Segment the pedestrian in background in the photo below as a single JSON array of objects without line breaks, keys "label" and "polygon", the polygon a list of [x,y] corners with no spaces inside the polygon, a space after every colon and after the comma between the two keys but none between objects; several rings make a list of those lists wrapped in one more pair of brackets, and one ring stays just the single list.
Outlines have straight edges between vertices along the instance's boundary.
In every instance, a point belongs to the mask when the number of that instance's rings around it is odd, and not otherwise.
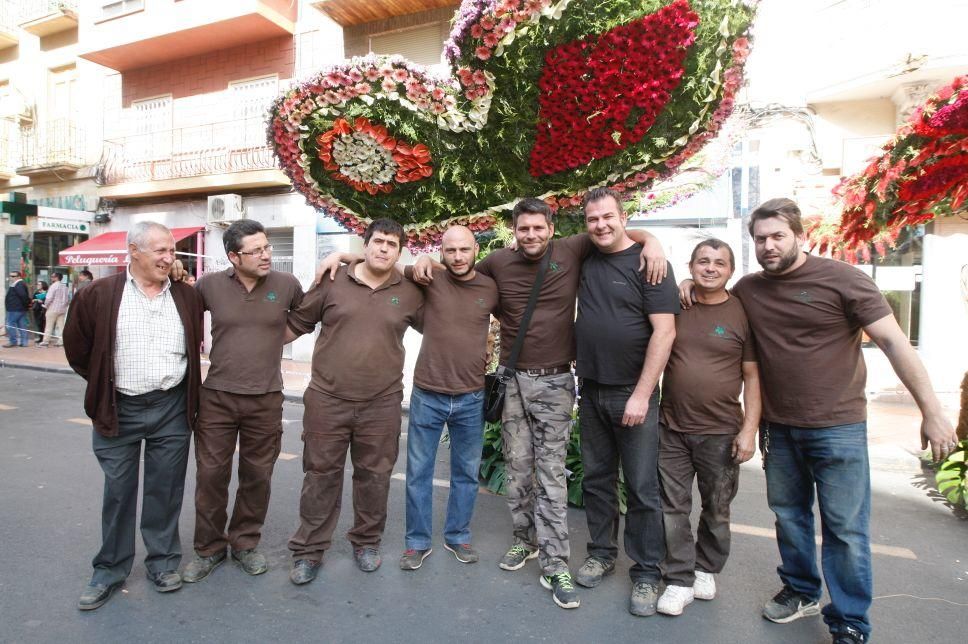
[{"label": "pedestrian in background", "polygon": [[47,281],[39,281],[37,288],[33,295],[33,299],[31,303],[31,311],[33,319],[34,328],[40,337],[37,341],[38,345],[41,341],[46,323],[46,311],[44,308],[44,304],[49,287]]},{"label": "pedestrian in background", "polygon": [[19,271],[13,271],[9,274],[10,285],[5,296],[6,322],[6,330],[9,342],[3,346],[10,348],[19,346],[24,347],[28,346],[28,311],[31,301],[30,293]]},{"label": "pedestrian in background", "polygon": [[63,330],[69,299],[69,293],[67,285],[63,283],[63,276],[55,271],[51,276],[52,282],[44,302],[44,307],[46,311],[46,317],[43,340],[38,346],[46,347],[52,343],[56,346],[63,346]]}]

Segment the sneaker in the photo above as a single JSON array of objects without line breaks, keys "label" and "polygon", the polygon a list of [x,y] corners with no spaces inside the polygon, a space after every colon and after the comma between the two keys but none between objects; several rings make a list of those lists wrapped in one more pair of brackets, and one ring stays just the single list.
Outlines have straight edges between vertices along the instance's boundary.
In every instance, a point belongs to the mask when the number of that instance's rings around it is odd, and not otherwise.
[{"label": "sneaker", "polygon": [[370,546],[359,547],[354,549],[354,558],[360,570],[366,572],[374,572],[380,567],[382,560],[378,549]]},{"label": "sneaker", "polygon": [[546,589],[552,591],[553,599],[556,604],[561,608],[570,609],[579,607],[580,603],[577,591],[572,583],[571,574],[566,572],[549,575],[542,575],[539,579],[542,586]]},{"label": "sneaker", "polygon": [[451,544],[445,542],[444,546],[446,550],[454,554],[457,560],[462,563],[469,564],[475,563],[479,560],[479,556],[476,550],[469,544]]},{"label": "sneaker", "polygon": [[314,561],[306,559],[300,559],[293,562],[289,577],[291,582],[296,585],[303,585],[312,581],[316,578],[319,569],[321,565],[321,561]]},{"label": "sneaker", "polygon": [[818,615],[820,610],[818,601],[814,601],[784,585],[784,588],[765,605],[762,614],[765,618],[776,623],[789,623],[802,617]]},{"label": "sneaker", "polygon": [[716,594],[716,584],[714,575],[703,571],[696,570],[693,590],[695,599],[704,600],[711,600],[715,598]]},{"label": "sneaker", "polygon": [[866,636],[858,630],[850,626],[842,626],[840,630],[832,633],[832,644],[862,644],[868,641]]},{"label": "sneaker", "polygon": [[200,555],[196,552],[192,560],[186,567],[182,576],[182,580],[187,583],[196,583],[206,578],[211,572],[225,561],[226,557],[225,550],[210,556],[204,556]]},{"label": "sneaker", "polygon": [[665,590],[659,598],[656,606],[658,612],[666,615],[675,616],[681,615],[685,607],[694,601],[694,588],[675,585],[668,585]]},{"label": "sneaker", "polygon": [[611,560],[605,560],[592,556],[588,556],[578,571],[576,578],[577,583],[585,587],[590,588],[596,587],[602,581],[603,577],[613,573],[615,569],[615,563]]},{"label": "sneaker", "polygon": [[47,347],[50,345],[46,342],[41,342],[36,345],[39,347]]},{"label": "sneaker", "polygon": [[246,549],[232,552],[232,559],[237,562],[246,574],[254,576],[265,573],[268,569],[268,564],[265,556],[254,549]]},{"label": "sneaker", "polygon": [[524,566],[527,561],[536,558],[538,554],[537,550],[530,550],[520,545],[516,544],[510,548],[499,563],[500,568],[505,570],[512,571],[518,570]]},{"label": "sneaker", "polygon": [[401,570],[415,570],[420,568],[423,562],[432,552],[432,548],[422,549],[411,549],[406,549],[401,557],[399,564]]},{"label": "sneaker", "polygon": [[658,586],[652,583],[642,581],[634,583],[630,597],[629,608],[629,612],[634,615],[647,617],[655,614],[657,609]]}]

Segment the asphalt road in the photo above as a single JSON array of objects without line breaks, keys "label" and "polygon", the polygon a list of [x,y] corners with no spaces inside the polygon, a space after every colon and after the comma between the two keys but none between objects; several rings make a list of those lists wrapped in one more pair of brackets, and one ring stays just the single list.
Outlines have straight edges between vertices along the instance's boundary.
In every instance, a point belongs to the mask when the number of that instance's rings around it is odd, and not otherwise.
[{"label": "asphalt road", "polygon": [[[447,489],[435,487],[435,551],[419,571],[403,572],[395,565],[403,546],[405,445],[392,484],[382,569],[369,575],[356,570],[345,534],[351,522],[349,467],[337,537],[317,581],[298,589],[288,581],[289,558],[286,542],[296,526],[301,479],[300,404],[286,404],[283,455],[275,470],[273,497],[261,547],[271,561],[268,574],[251,579],[233,565],[225,564],[203,582],[163,596],[153,591],[144,576],[140,538],[135,566],[123,590],[96,612],[80,613],[74,602],[91,575],[90,561],[99,543],[102,474],[91,451],[91,430],[81,409],[83,382],[76,376],[0,368],[0,545],[0,641],[5,642],[377,642],[723,642],[829,642],[819,617],[780,626],[761,619],[759,609],[780,587],[775,571],[778,560],[761,470],[753,463],[744,466],[739,493],[733,507],[733,554],[720,580],[717,600],[692,604],[681,617],[636,618],[626,613],[629,561],[622,556],[618,571],[595,590],[582,590],[580,610],[559,610],[539,584],[536,561],[517,572],[501,571],[496,562],[510,544],[510,522],[504,499],[481,492],[473,527],[482,562],[464,566],[443,549],[440,534]],[[872,610],[875,642],[964,641],[968,617],[968,521],[960,520],[920,489],[916,462],[902,454],[880,451],[873,456],[874,510],[872,525],[876,598]],[[186,562],[190,554],[193,523],[194,466],[190,464],[180,531]],[[570,510],[573,571],[584,557],[587,534],[582,510]],[[441,448],[436,477],[446,479],[447,447]]]}]

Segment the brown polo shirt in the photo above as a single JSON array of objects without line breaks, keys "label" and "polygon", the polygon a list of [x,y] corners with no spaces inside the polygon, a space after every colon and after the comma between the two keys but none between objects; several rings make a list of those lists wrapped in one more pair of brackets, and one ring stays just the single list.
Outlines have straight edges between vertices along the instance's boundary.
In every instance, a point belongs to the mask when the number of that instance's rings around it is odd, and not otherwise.
[{"label": "brown polo shirt", "polygon": [[[575,338],[574,333],[575,307],[582,262],[594,247],[586,233],[550,241],[551,259],[516,367],[523,369],[549,368],[566,365],[575,359]],[[499,249],[489,254],[477,267],[479,272],[493,279],[497,283],[500,300],[501,346],[501,365],[507,362],[527,304],[540,260],[531,261],[515,250]]]},{"label": "brown polo shirt", "polygon": [[682,311],[676,319],[676,338],[663,377],[661,411],[664,424],[672,430],[693,434],[731,434],[739,432],[743,421],[743,411],[738,399],[743,385],[742,362],[757,362],[752,333],[743,307],[738,298],[731,297],[724,302],[711,305],[696,303],[689,309]]},{"label": "brown polo shirt", "polygon": [[761,375],[764,420],[801,427],[826,427],[866,421],[866,369],[861,350],[862,328],[893,313],[871,278],[856,268],[839,261],[807,255],[805,263],[789,274],[771,275],[760,272],[743,277],[732,290],[742,301],[756,339]]},{"label": "brown polo shirt", "polygon": [[335,280],[326,279],[307,293],[299,307],[290,313],[288,323],[294,332],[301,334],[312,332],[318,322],[323,322],[314,349],[310,388],[341,399],[355,401],[371,400],[403,390],[402,373],[405,354],[402,339],[408,326],[420,327],[424,297],[420,288],[405,279],[396,271],[392,271],[386,282],[373,290],[354,275],[358,261],[339,269]]},{"label": "brown polo shirt", "polygon": [[[498,312],[498,287],[492,279],[476,271],[473,279],[466,281],[457,280],[445,269],[434,270],[434,280],[424,288],[425,304],[423,315],[423,338],[414,373],[414,384],[423,389],[439,393],[454,395],[477,391],[483,388],[484,375],[486,371],[486,346],[491,314]],[[405,275],[409,280],[412,275],[412,267],[405,268]]]},{"label": "brown polo shirt", "polygon": [[288,313],[299,305],[303,297],[303,291],[297,279],[289,273],[272,271],[258,282],[250,293],[239,279],[233,266],[223,271],[203,275],[194,286],[202,298],[204,309],[210,312],[212,324],[212,348],[209,356],[211,364],[203,386],[209,389],[239,394],[254,395],[282,391],[283,387],[280,365]]}]

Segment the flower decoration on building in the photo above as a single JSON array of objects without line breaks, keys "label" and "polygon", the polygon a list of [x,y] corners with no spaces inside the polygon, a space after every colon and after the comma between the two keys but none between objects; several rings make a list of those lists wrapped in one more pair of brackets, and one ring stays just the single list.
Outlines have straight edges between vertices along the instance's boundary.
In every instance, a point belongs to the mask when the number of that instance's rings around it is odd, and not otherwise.
[{"label": "flower decoration on building", "polygon": [[411,248],[433,246],[449,223],[461,222],[476,230],[489,230],[523,196],[540,196],[555,208],[575,206],[590,187],[606,185],[623,192],[644,188],[672,175],[716,134],[733,109],[750,43],[748,36],[755,2],[738,0],[612,0],[607,3],[584,0],[465,0],[459,9],[444,52],[453,75],[441,75],[397,57],[359,57],[325,69],[280,96],[271,107],[268,136],[283,169],[310,204],[334,218],[349,230],[360,232],[375,217],[390,216],[404,224]]},{"label": "flower decoration on building", "polygon": [[968,86],[968,77],[958,77],[927,99],[884,147],[881,155],[871,161],[863,172],[845,179],[834,191],[844,205],[839,230],[842,240],[840,245],[849,249],[877,240],[883,233],[894,239],[902,228],[926,223],[938,216],[947,216],[968,210]]}]

